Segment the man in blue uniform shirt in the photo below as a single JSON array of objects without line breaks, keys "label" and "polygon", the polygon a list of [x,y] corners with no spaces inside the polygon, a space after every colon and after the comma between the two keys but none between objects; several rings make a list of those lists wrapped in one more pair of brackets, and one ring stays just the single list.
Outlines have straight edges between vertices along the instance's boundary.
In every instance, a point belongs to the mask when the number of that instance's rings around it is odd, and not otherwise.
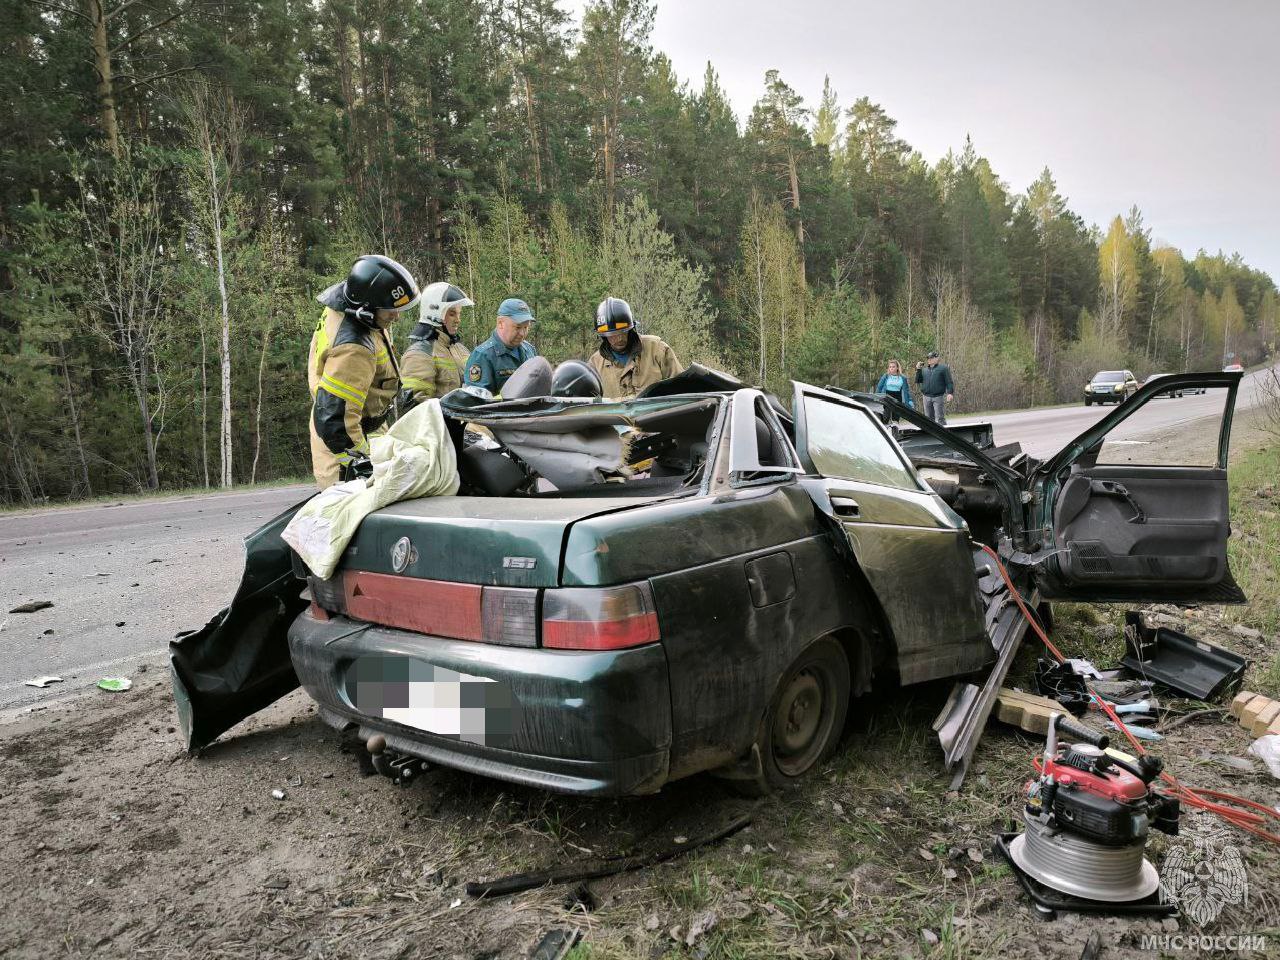
[{"label": "man in blue uniform shirt", "polygon": [[536,347],[527,339],[534,318],[526,302],[517,298],[510,298],[503,301],[498,310],[495,332],[471,352],[467,362],[466,385],[483,387],[498,396],[507,380],[525,361],[537,355]]}]

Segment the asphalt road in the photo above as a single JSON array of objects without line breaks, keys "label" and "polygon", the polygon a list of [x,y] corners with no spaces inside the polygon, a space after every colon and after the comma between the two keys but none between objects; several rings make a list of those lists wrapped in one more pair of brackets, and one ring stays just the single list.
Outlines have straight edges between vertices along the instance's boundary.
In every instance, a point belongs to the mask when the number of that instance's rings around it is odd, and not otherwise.
[{"label": "asphalt road", "polygon": [[[993,423],[997,445],[1018,441],[1027,453],[1042,460],[1061,449],[1090,426],[1116,410],[1114,405],[1085,407],[1081,402],[1070,406],[1052,407],[983,416],[960,416],[953,419],[955,424],[982,421]],[[1222,396],[1211,393],[1177,398],[1159,398],[1149,403],[1136,415],[1108,436],[1114,439],[1135,439],[1147,431],[1157,432],[1180,423],[1220,414],[1223,403]],[[1256,406],[1260,401],[1259,387],[1264,371],[1254,371],[1244,377],[1237,395],[1237,412]]]},{"label": "asphalt road", "polygon": [[[302,485],[225,494],[201,495],[0,515],[0,710],[56,699],[92,684],[104,676],[127,676],[144,665],[157,670],[167,641],[179,630],[199,627],[231,599],[242,569],[242,539],[265,521],[308,495],[312,488]],[[1048,456],[1113,409],[1079,405],[991,415],[998,444],[1018,440],[1032,456]],[[1143,414],[1143,429],[1162,428],[1217,413],[1219,408],[1211,396],[1155,400]],[[1243,383],[1238,406],[1243,408],[1257,404],[1256,372]],[[20,603],[49,599],[55,606],[32,613],[6,613]],[[39,690],[23,682],[44,675],[62,676],[64,682]]]},{"label": "asphalt road", "polygon": [[[48,699],[97,682],[102,676],[130,676],[144,654],[153,657],[179,630],[199,627],[230,600],[243,567],[242,539],[264,522],[310,494],[310,485],[254,490],[0,515],[0,708]],[[44,675],[62,676],[64,682],[41,689],[24,686],[24,681]],[[54,606],[31,613],[8,613],[15,605],[42,600],[52,601]]]}]

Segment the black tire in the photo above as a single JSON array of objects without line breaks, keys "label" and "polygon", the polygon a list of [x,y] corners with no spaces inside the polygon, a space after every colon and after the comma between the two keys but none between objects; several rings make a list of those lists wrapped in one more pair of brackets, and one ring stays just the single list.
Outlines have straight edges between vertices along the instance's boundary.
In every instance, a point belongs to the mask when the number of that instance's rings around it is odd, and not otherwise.
[{"label": "black tire", "polygon": [[1092,400],[1088,399],[1087,398],[1084,402],[1084,406],[1088,407],[1092,405]]},{"label": "black tire", "polygon": [[761,723],[755,745],[761,757],[762,779],[738,785],[748,793],[762,794],[786,787],[800,781],[834,753],[839,744],[848,714],[850,695],[850,671],[848,658],[841,644],[831,637],[823,637],[807,647],[784,673]]}]

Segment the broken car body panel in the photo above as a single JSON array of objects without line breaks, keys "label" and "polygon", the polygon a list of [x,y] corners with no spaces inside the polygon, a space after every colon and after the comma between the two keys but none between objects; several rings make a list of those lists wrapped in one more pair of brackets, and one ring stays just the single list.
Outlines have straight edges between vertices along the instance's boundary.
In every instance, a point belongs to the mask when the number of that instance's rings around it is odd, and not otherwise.
[{"label": "broken car body panel", "polygon": [[292,568],[292,552],[280,534],[303,503],[298,503],[270,521],[246,538],[245,572],[231,604],[212,618],[204,627],[170,642],[170,665],[180,729],[188,751],[198,751],[245,718],[273,703],[298,686],[286,639],[287,628],[306,606]]}]

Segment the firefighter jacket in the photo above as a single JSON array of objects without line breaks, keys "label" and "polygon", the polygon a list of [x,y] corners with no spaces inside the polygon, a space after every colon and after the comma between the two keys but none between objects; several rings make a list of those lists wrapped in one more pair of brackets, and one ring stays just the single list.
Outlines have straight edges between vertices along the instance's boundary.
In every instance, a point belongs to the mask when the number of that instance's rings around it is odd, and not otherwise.
[{"label": "firefighter jacket", "polygon": [[401,387],[404,392],[400,409],[402,414],[408,407],[432,398],[440,398],[452,390],[462,386],[470,351],[462,345],[458,338],[452,337],[445,331],[428,328],[424,336],[418,336],[419,328],[426,325],[419,324],[410,338],[410,343],[400,361]]},{"label": "firefighter jacket", "polygon": [[648,386],[683,372],[684,368],[671,347],[659,337],[650,335],[633,336],[625,362],[620,364],[615,358],[607,342],[602,340],[600,349],[590,357],[588,362],[600,377],[603,397],[610,399],[631,399]]},{"label": "firefighter jacket", "polygon": [[324,489],[338,481],[341,467],[351,461],[353,454],[368,454],[368,435],[385,421],[398,388],[398,381],[388,348],[389,337],[384,331],[372,329],[333,309],[326,309],[313,332],[308,358],[308,383],[313,402],[310,427],[313,468],[319,488]]}]

